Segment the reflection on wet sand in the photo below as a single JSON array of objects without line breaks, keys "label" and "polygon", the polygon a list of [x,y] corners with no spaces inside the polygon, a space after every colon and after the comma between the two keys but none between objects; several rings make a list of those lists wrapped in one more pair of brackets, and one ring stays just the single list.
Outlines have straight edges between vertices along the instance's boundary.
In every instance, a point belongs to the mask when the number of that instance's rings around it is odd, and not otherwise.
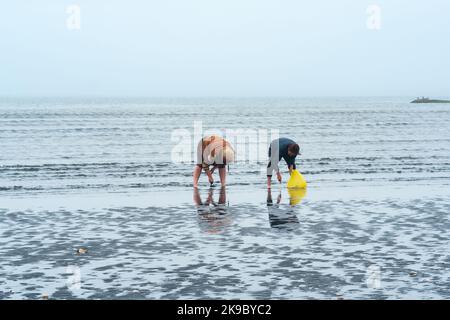
[{"label": "reflection on wet sand", "polygon": [[222,232],[225,227],[231,224],[232,221],[230,213],[228,211],[229,206],[227,202],[226,193],[226,187],[221,187],[219,193],[218,202],[214,202],[214,193],[215,189],[211,187],[208,191],[207,199],[203,202],[198,188],[195,188],[194,191],[193,200],[198,212],[198,219],[200,228],[205,232],[214,234]]},{"label": "reflection on wet sand", "polygon": [[275,205],[273,202],[271,189],[268,189],[267,198],[267,205],[269,217],[270,227],[274,228],[290,230],[295,229],[299,227],[299,221],[297,215],[297,211],[295,205],[299,203],[302,197],[298,193],[292,194],[290,192],[290,205],[286,207],[281,204],[282,195],[281,190],[276,200]]},{"label": "reflection on wet sand", "polygon": [[306,188],[288,188],[289,200],[290,207],[291,206],[295,206],[299,204],[305,196],[306,194]]}]

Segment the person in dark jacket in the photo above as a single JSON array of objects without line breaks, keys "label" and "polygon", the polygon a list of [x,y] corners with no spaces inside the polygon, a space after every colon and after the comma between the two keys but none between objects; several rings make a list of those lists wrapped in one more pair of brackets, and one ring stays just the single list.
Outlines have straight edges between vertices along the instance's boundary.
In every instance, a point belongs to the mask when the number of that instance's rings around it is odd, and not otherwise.
[{"label": "person in dark jacket", "polygon": [[299,152],[299,145],[294,141],[290,139],[286,138],[280,138],[272,141],[269,148],[269,157],[270,159],[267,168],[267,180],[268,188],[271,188],[271,180],[273,171],[276,171],[278,181],[281,183],[282,179],[278,164],[283,158],[288,166],[289,171],[290,175],[295,168],[296,170],[295,159]]}]

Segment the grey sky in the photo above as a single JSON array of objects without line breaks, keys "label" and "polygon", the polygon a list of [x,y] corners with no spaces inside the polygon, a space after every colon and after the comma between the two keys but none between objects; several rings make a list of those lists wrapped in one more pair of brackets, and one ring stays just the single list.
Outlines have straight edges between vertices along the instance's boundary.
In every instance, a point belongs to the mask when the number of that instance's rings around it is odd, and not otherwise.
[{"label": "grey sky", "polygon": [[[450,95],[450,0],[391,0],[387,1],[343,0],[319,0],[311,1],[289,0],[146,0],[119,1],[115,0],[16,0],[2,2],[0,13],[0,96],[67,96],[88,95],[111,96],[385,96],[399,95],[406,96],[426,95],[443,97]],[[66,28],[66,6],[77,3],[81,9],[81,30],[71,30]],[[373,3],[381,7],[381,29],[377,31],[367,29],[367,7]]]}]

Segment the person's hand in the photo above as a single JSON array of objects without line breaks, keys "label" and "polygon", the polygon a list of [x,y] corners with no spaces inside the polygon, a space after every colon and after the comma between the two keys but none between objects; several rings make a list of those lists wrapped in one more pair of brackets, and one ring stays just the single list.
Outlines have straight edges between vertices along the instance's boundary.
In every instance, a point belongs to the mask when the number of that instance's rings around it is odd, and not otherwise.
[{"label": "person's hand", "polygon": [[282,179],[282,176],[280,172],[277,172],[277,178],[280,183],[281,183]]}]

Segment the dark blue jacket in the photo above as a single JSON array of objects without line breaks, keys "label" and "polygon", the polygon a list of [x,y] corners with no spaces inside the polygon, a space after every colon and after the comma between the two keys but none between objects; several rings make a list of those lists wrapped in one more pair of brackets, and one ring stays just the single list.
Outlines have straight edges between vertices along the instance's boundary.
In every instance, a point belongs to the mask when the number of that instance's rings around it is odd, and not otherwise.
[{"label": "dark blue jacket", "polygon": [[[267,176],[271,176],[274,169],[277,173],[279,169],[278,164],[281,159],[285,160],[288,166],[293,166],[294,170],[296,168],[295,163],[295,156],[291,158],[288,154],[288,144],[296,144],[296,142],[288,138],[280,138],[272,141],[269,148],[269,156],[270,160],[267,169]],[[276,151],[272,153],[272,150],[278,150],[278,157]]]}]

